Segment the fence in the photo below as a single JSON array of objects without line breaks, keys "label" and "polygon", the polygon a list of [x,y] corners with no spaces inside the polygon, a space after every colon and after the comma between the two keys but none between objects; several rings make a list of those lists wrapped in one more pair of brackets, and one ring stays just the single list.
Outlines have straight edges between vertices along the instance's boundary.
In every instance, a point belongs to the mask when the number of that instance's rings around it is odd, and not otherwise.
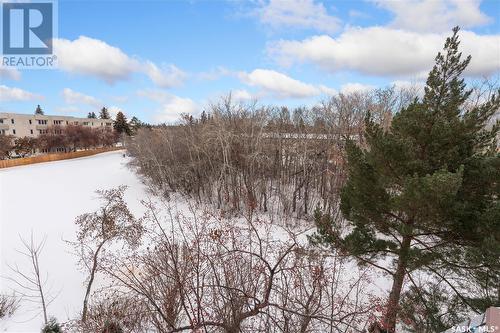
[{"label": "fence", "polygon": [[0,160],[0,169],[9,167],[26,165],[38,163],[70,159],[83,157],[90,156],[101,153],[106,152],[125,149],[122,147],[108,147],[106,148],[101,148],[65,153],[52,153],[30,157],[13,159],[4,160]]}]

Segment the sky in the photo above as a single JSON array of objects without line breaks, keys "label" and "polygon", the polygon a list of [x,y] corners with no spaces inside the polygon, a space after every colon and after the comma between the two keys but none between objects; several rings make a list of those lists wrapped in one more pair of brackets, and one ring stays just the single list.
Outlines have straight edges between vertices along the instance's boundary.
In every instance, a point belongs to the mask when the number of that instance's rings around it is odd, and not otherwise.
[{"label": "sky", "polygon": [[62,0],[58,2],[58,36],[54,41],[54,51],[58,59],[58,69],[20,70],[0,65],[0,112],[33,113],[39,103],[46,114],[84,116],[105,106],[114,114],[121,109],[129,118],[133,116],[150,123],[175,122],[181,113],[198,114],[230,93],[234,100],[242,103],[256,101],[261,105],[311,106],[336,94],[390,86],[422,85],[437,53],[454,26],[461,26],[461,48],[464,54],[471,54],[472,60],[466,72],[468,80],[480,80],[485,77],[498,79],[500,71],[500,0],[412,0],[320,1],[316,0],[196,1],[84,1]]}]

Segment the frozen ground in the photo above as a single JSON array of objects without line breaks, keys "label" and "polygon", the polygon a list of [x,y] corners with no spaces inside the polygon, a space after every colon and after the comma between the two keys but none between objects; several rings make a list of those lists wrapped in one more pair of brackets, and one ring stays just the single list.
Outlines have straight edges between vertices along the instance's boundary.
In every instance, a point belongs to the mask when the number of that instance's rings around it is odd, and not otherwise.
[{"label": "frozen ground", "polygon": [[[117,151],[78,159],[30,165],[5,169],[0,169],[0,232],[1,236],[0,255],[0,290],[8,293],[12,284],[4,276],[12,276],[7,264],[19,263],[21,267],[27,260],[15,250],[23,249],[19,236],[28,239],[32,231],[37,241],[46,236],[46,244],[41,257],[41,268],[43,272],[49,272],[48,283],[54,294],[59,293],[55,302],[48,306],[48,313],[63,321],[81,310],[84,276],[78,270],[75,257],[71,252],[71,248],[64,240],[73,240],[75,235],[74,218],[81,213],[94,211],[99,204],[94,190],[111,188],[121,185],[127,185],[126,199],[134,213],[140,215],[143,210],[139,201],[147,196],[145,188],[134,174],[126,166],[127,158],[123,158],[123,152]],[[30,305],[24,304],[19,309],[16,316],[5,322],[0,322],[0,331],[11,332],[40,332],[42,317],[30,309]]]},{"label": "frozen ground", "polygon": [[[95,191],[99,189],[107,189],[127,184],[126,199],[130,209],[139,217],[145,210],[140,201],[149,197],[145,187],[138,178],[126,165],[128,158],[123,157],[123,152],[118,151],[77,159],[10,168],[0,170],[0,291],[9,293],[14,286],[13,282],[5,278],[14,275],[7,265],[18,264],[23,271],[30,268],[26,259],[15,250],[22,250],[21,237],[28,240],[32,231],[36,241],[40,241],[46,236],[46,242],[41,258],[41,273],[48,273],[48,286],[51,290],[50,295],[57,295],[56,300],[48,306],[48,314],[63,322],[74,317],[81,309],[84,291],[84,275],[78,270],[76,257],[66,240],[73,240],[76,233],[74,222],[75,217],[82,213],[94,211],[99,205]],[[43,317],[25,301],[18,310],[15,317],[0,322],[0,332],[40,332]],[[388,288],[387,279],[379,276],[372,282],[376,293],[381,293]],[[175,209],[184,212],[190,209],[184,200],[175,200]],[[344,275],[349,276],[354,268],[346,265]]]}]

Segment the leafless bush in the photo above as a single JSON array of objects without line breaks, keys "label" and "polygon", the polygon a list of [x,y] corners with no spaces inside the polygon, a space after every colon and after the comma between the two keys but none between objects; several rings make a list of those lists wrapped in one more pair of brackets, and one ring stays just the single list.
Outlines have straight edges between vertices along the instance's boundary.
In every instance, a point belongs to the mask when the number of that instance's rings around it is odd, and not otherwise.
[{"label": "leafless bush", "polygon": [[73,322],[68,325],[68,330],[74,332],[107,332],[106,327],[111,332],[111,327],[119,328],[123,333],[132,333],[147,332],[145,319],[145,314],[143,311],[145,308],[141,301],[121,293],[116,292],[112,290],[100,289],[93,293],[92,300],[89,304],[85,322],[78,320]]},{"label": "leafless bush", "polygon": [[19,299],[15,294],[13,295],[0,294],[0,320],[6,318],[11,317],[19,307]]},{"label": "leafless bush", "polygon": [[249,214],[245,219],[226,219],[208,212],[202,213],[194,211],[185,215],[169,209],[160,210],[148,202],[148,213],[142,220],[144,231],[141,245],[123,243],[119,251],[107,251],[106,260],[100,260],[100,269],[108,285],[93,294],[88,301],[89,306],[85,320],[78,321],[78,327],[97,332],[108,322],[114,322],[127,332],[171,332],[192,331],[215,332],[344,332],[360,332],[365,328],[369,311],[375,305],[363,289],[368,279],[352,270],[346,278],[342,259],[308,248],[304,235],[300,235]]}]

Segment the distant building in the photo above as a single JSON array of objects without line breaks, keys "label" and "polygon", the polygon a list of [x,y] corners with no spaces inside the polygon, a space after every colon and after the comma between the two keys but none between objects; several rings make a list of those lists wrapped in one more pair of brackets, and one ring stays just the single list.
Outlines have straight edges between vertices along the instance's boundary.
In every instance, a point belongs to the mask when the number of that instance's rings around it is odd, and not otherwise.
[{"label": "distant building", "polygon": [[36,137],[46,132],[49,126],[65,126],[70,124],[75,125],[87,126],[93,128],[112,128],[113,121],[110,119],[81,118],[69,116],[41,115],[9,113],[0,113],[0,134],[9,135],[16,137]]}]

